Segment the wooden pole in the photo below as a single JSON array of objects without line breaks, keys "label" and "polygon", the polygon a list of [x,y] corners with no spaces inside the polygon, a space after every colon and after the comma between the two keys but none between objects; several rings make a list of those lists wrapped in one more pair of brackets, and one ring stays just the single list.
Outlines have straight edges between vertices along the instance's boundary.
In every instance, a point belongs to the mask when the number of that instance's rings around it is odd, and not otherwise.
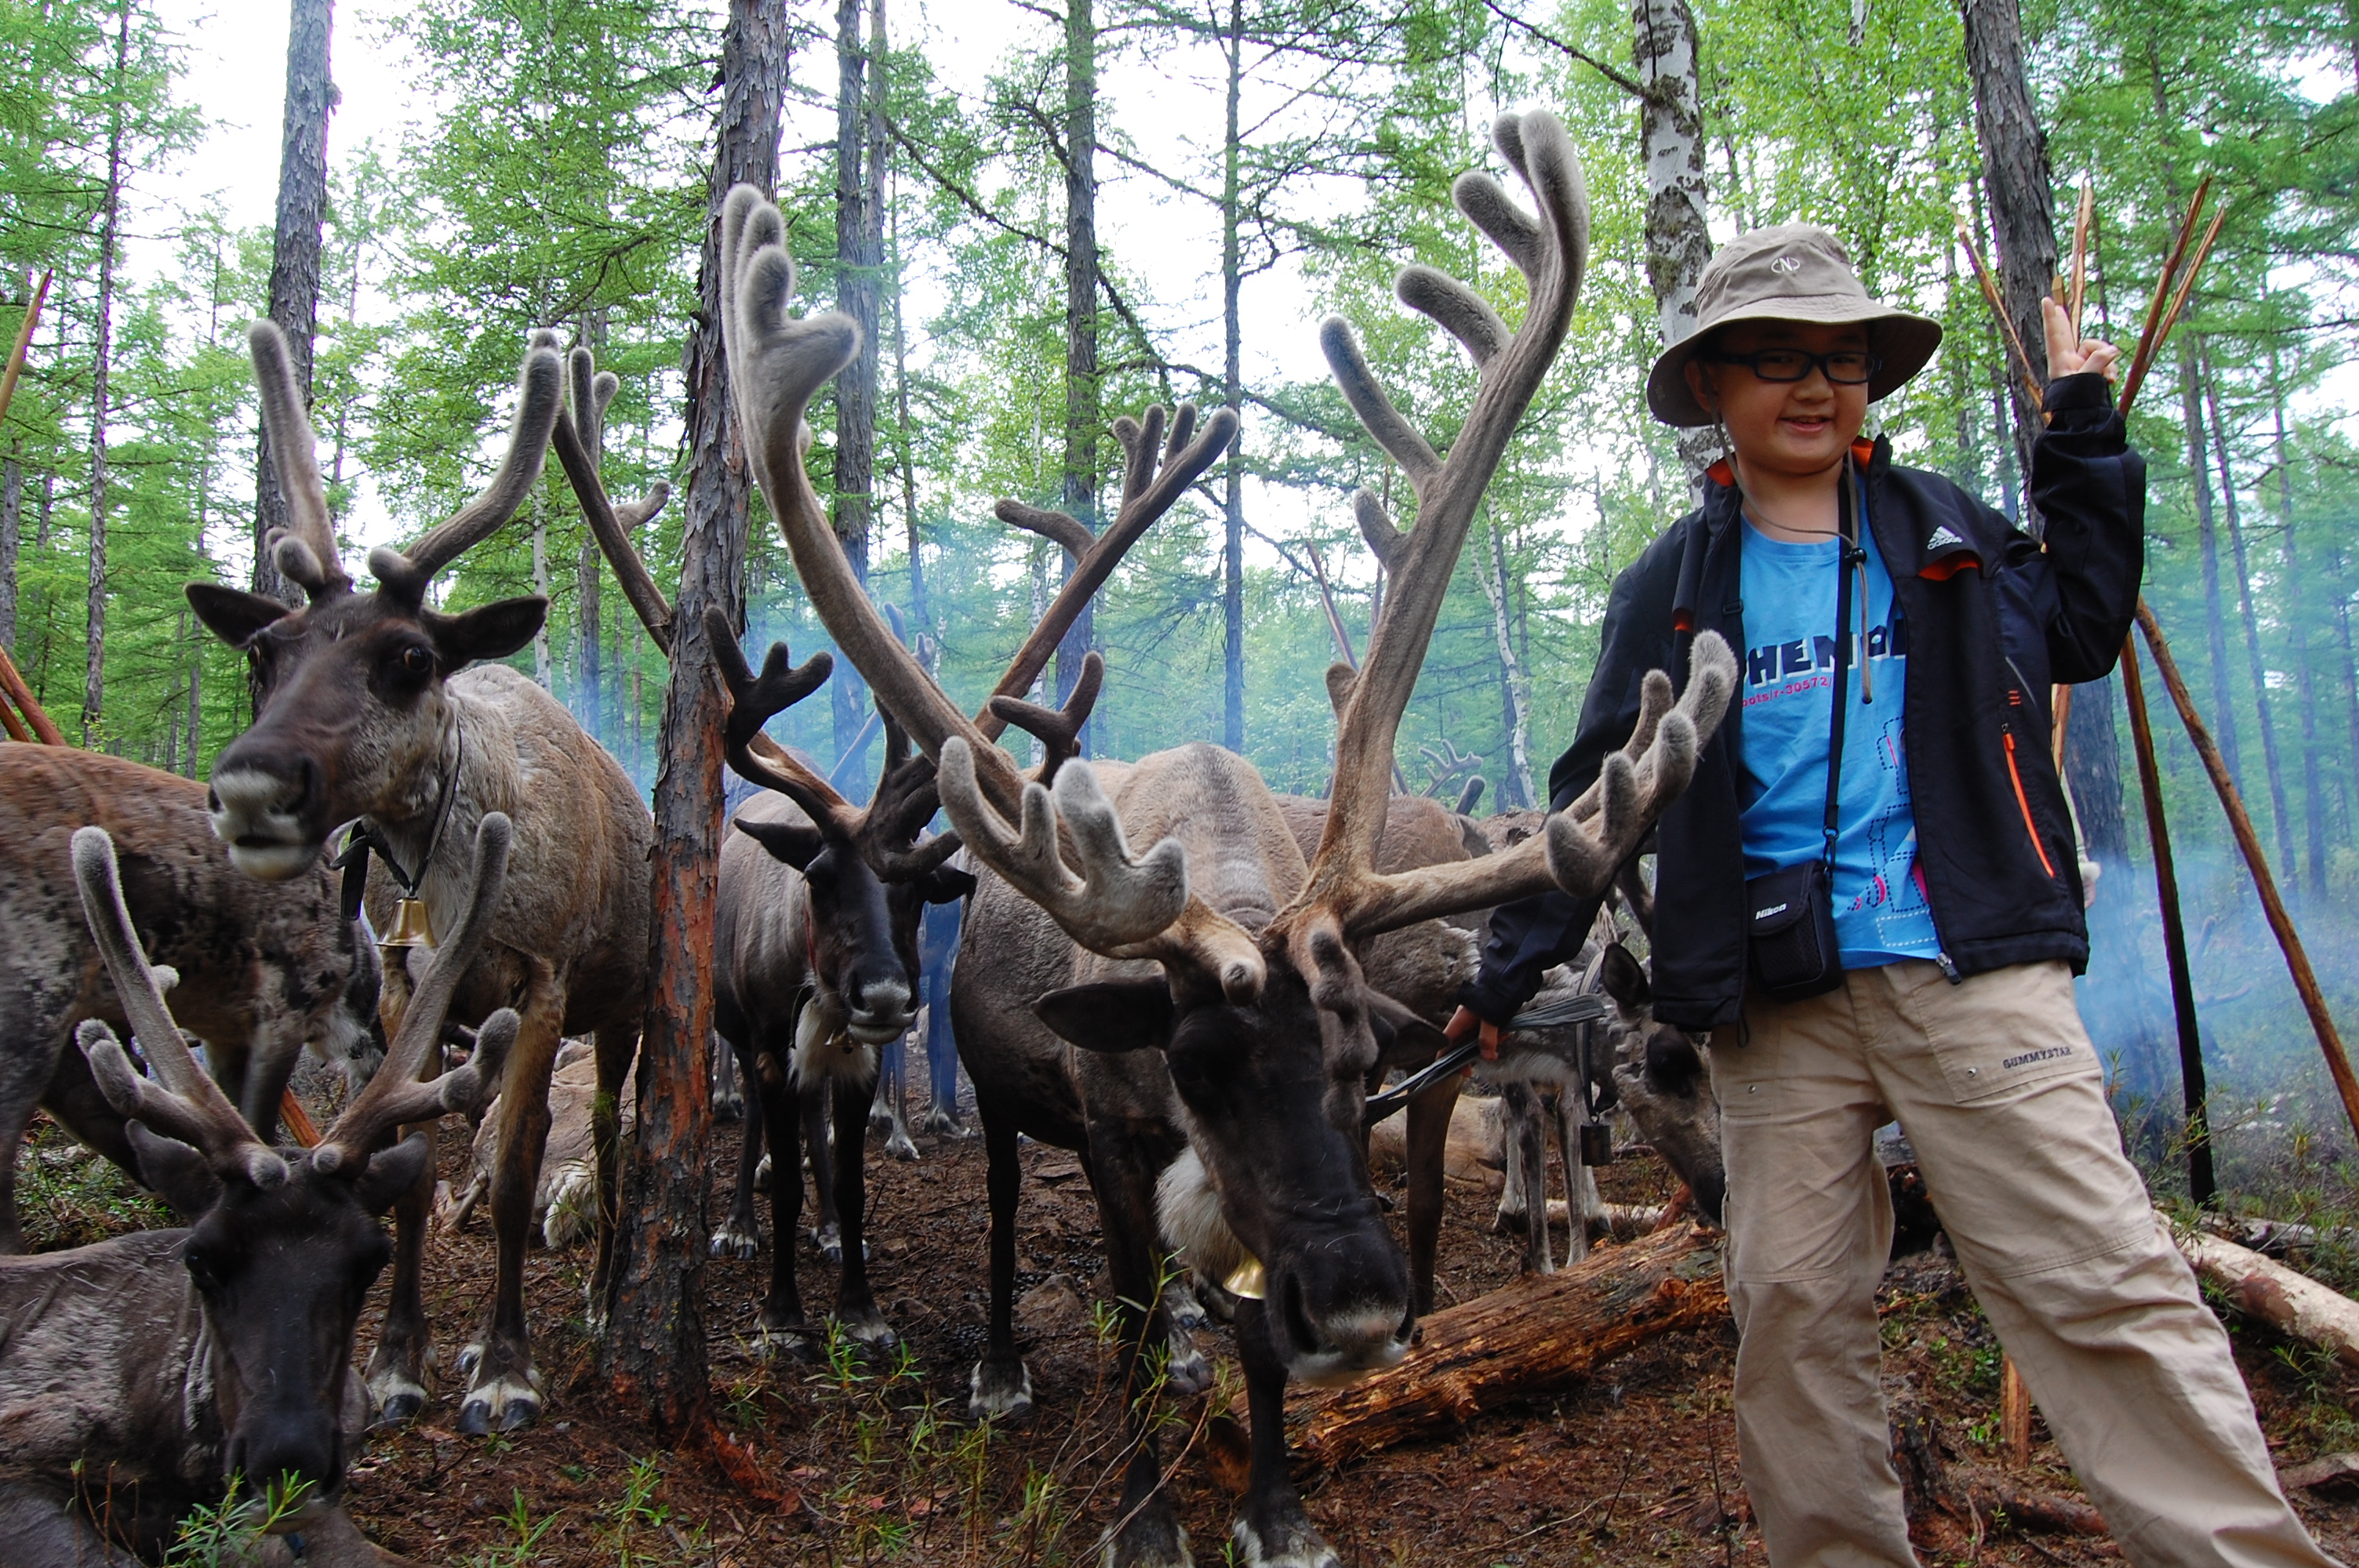
[{"label": "wooden pole", "polygon": [[2354,1131],[2359,1136],[2359,1085],[2310,960],[2279,893],[2253,824],[2214,742],[2201,719],[2150,608],[2141,598],[2136,612],[2138,622],[2190,739],[2211,775],[2313,1030]]},{"label": "wooden pole", "polygon": [[2018,1469],[2029,1466],[2031,1441],[2031,1405],[2027,1390],[2011,1356],[2002,1354],[2001,1433],[2009,1465]]},{"label": "wooden pole", "polygon": [[2033,372],[2032,362],[2004,303],[2002,295],[1965,222],[1960,220],[1956,238],[1964,250],[1983,292],[2000,324],[2008,345],[2013,351],[2017,366],[2036,410],[2043,401],[2043,391]]},{"label": "wooden pole", "polygon": [[2147,820],[2155,862],[2158,901],[2176,1021],[2181,1069],[2190,1192],[2199,1206],[2210,1206],[2216,1191],[2209,1133],[2206,1087],[2190,964],[2157,757],[2134,639],[2125,639],[2121,664]]},{"label": "wooden pole", "polygon": [[42,708],[5,649],[0,649],[0,695],[15,705],[31,729],[39,744],[66,745],[67,741],[61,731]]},{"label": "wooden pole", "polygon": [[2210,190],[2211,178],[2208,174],[2201,180],[2181,220],[2173,246],[2159,274],[2118,406],[2125,416],[2169,330],[2162,322],[2176,276]]},{"label": "wooden pole", "polygon": [[19,330],[4,369],[0,369],[0,418],[5,418],[23,367],[38,316],[52,281],[53,273],[45,271],[21,321]]}]

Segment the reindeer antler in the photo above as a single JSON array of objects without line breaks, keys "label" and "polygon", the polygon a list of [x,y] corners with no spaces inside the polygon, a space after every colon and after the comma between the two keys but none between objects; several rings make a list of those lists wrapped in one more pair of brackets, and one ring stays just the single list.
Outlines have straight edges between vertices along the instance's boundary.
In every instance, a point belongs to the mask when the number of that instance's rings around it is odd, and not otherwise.
[{"label": "reindeer antler", "polygon": [[1087,722],[1102,687],[1104,666],[1102,655],[1093,649],[1083,656],[1082,668],[1065,704],[1060,708],[1046,708],[1011,696],[993,696],[988,704],[991,716],[1038,739],[1044,746],[1044,759],[1035,781],[1044,785],[1051,784],[1062,764],[1080,756],[1080,732]]},{"label": "reindeer antler", "polygon": [[507,450],[487,487],[458,511],[402,551],[382,546],[371,552],[368,563],[380,582],[399,591],[419,593],[441,568],[509,521],[538,478],[553,428],[560,412],[562,369],[552,331],[535,330],[519,370],[517,406]]},{"label": "reindeer antler", "polygon": [[593,535],[614,571],[626,599],[647,624],[658,646],[669,653],[671,610],[630,540],[629,534],[658,514],[669,500],[670,486],[658,479],[640,500],[614,505],[603,484],[603,438],[605,412],[620,385],[614,373],[595,371],[591,351],[577,346],[568,358],[569,409],[560,412],[553,427],[552,444]]},{"label": "reindeer antler", "polygon": [[102,1093],[114,1110],[200,1150],[217,1172],[242,1175],[258,1188],[273,1188],[287,1181],[285,1160],[263,1143],[218,1086],[197,1063],[165,1003],[163,992],[179,979],[169,968],[152,968],[146,962],[123,895],[113,842],[104,829],[92,826],[76,830],[71,840],[71,857],[86,919],[134,1034],[157,1076],[153,1081],[138,1076],[111,1030],[99,1020],[86,1021],[76,1033]]},{"label": "reindeer antler", "polygon": [[1457,441],[1444,459],[1396,408],[1373,374],[1348,322],[1330,317],[1321,340],[1339,388],[1368,432],[1402,468],[1419,502],[1415,529],[1404,535],[1368,490],[1354,496],[1355,517],[1393,584],[1359,673],[1329,672],[1340,715],[1332,802],[1303,893],[1277,919],[1313,969],[1332,968],[1321,956],[1338,936],[1360,937],[1539,891],[1552,881],[1580,892],[1603,886],[1654,817],[1691,775],[1699,742],[1717,724],[1734,685],[1734,659],[1722,641],[1708,633],[1694,643],[1687,694],[1674,708],[1668,679],[1657,673],[1646,681],[1638,731],[1579,803],[1549,819],[1546,833],[1505,854],[1386,876],[1374,871],[1375,848],[1385,821],[1398,727],[1474,513],[1514,432],[1561,345],[1581,286],[1588,242],[1588,205],[1580,169],[1561,124],[1539,112],[1496,121],[1494,143],[1532,194],[1538,215],[1526,214],[1490,176],[1470,171],[1453,184],[1454,203],[1525,275],[1529,301],[1514,332],[1473,288],[1430,267],[1404,267],[1396,281],[1397,297],[1450,330],[1479,369],[1478,388]]},{"label": "reindeer antler", "polygon": [[295,381],[287,342],[277,324],[264,318],[250,324],[247,334],[264,425],[281,495],[288,508],[289,525],[263,541],[279,572],[316,600],[351,590],[352,579],[342,568],[316,457],[316,439]]},{"label": "reindeer antler", "polygon": [[[891,630],[856,580],[803,470],[804,414],[811,398],[857,351],[858,327],[838,312],[795,319],[786,310],[795,278],[777,210],[751,187],[732,190],[722,215],[721,256],[724,334],[733,386],[754,470],[812,603],[842,652],[868,682],[881,705],[938,763],[940,801],[966,845],[996,871],[1016,881],[1045,869],[1035,855],[1021,863],[1008,856],[1038,838],[1010,833],[1004,821],[1050,810],[1048,791],[1030,792],[1010,756],[992,743],[1001,719],[971,720],[949,699]],[[1172,909],[1160,934],[1116,956],[1165,957],[1197,965],[1235,996],[1258,990],[1264,968],[1248,934],[1176,885],[1168,876],[1124,903],[1125,914],[1109,927],[1132,932],[1143,910]],[[1141,454],[1155,455],[1145,425],[1131,450],[1125,494],[1137,498],[1108,535],[1147,525],[1151,500],[1167,506],[1193,477],[1187,465],[1200,457],[1207,466],[1227,436],[1223,414],[1215,416],[1203,439],[1185,446],[1144,483]],[[1180,852],[1158,844],[1140,863],[1102,832],[1075,829],[1076,840],[1095,847],[1084,885],[1132,888],[1128,869]],[[1028,688],[1061,633],[1054,608],[1001,685],[1003,695]],[[1085,762],[1060,769],[1058,790],[1094,791],[1095,781]],[[1079,925],[1065,927],[1087,946],[1100,927],[1067,896],[1059,903]],[[1076,613],[1091,579],[1078,571],[1055,601]],[[1102,541],[1089,559],[1112,569]],[[1070,891],[1071,877],[1042,884]]]},{"label": "reindeer antler", "polygon": [[467,905],[455,931],[436,952],[427,976],[413,993],[398,1032],[376,1075],[330,1127],[310,1156],[314,1168],[325,1173],[364,1163],[382,1132],[406,1122],[436,1119],[449,1110],[469,1109],[495,1084],[505,1054],[516,1037],[517,1016],[511,1009],[495,1011],[478,1030],[475,1048],[465,1065],[422,1082],[419,1076],[440,1043],[445,1017],[459,982],[479,949],[502,895],[512,836],[510,818],[493,811],[482,817],[476,832]]}]

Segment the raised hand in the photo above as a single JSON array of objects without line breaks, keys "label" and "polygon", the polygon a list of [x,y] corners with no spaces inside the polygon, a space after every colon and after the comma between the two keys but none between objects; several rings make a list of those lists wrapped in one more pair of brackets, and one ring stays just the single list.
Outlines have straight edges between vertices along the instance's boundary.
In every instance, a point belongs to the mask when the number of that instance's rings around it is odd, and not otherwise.
[{"label": "raised hand", "polygon": [[2095,340],[2079,338],[2066,309],[2051,297],[2041,300],[2049,371],[2051,380],[2079,373],[2096,373],[2113,381],[2119,351],[2114,345]]}]

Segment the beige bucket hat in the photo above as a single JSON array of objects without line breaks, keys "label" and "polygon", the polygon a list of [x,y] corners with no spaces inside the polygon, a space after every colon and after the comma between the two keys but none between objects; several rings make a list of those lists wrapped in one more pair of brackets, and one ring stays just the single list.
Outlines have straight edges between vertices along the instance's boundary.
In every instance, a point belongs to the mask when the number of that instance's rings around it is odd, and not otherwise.
[{"label": "beige bucket hat", "polygon": [[1714,422],[1689,388],[1684,367],[1706,346],[1713,330],[1734,321],[1767,319],[1830,324],[1866,323],[1873,351],[1882,362],[1867,387],[1870,401],[1883,398],[1908,382],[1931,357],[1943,333],[1935,320],[1885,306],[1867,295],[1837,237],[1819,225],[1793,222],[1746,232],[1715,251],[1702,270],[1696,295],[1698,323],[1694,332],[1659,355],[1647,379],[1647,406],[1658,420],[1676,427],[1701,427]]}]

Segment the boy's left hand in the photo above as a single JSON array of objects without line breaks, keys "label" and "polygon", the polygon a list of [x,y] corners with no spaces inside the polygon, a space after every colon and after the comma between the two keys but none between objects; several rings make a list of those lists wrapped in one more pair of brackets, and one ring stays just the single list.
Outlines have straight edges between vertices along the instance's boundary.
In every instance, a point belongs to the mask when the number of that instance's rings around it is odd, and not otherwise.
[{"label": "boy's left hand", "polygon": [[2078,338],[2063,307],[2051,297],[2041,300],[2049,377],[2055,379],[2076,373],[2093,373],[2113,380],[2119,351],[2114,345],[2094,340]]}]

